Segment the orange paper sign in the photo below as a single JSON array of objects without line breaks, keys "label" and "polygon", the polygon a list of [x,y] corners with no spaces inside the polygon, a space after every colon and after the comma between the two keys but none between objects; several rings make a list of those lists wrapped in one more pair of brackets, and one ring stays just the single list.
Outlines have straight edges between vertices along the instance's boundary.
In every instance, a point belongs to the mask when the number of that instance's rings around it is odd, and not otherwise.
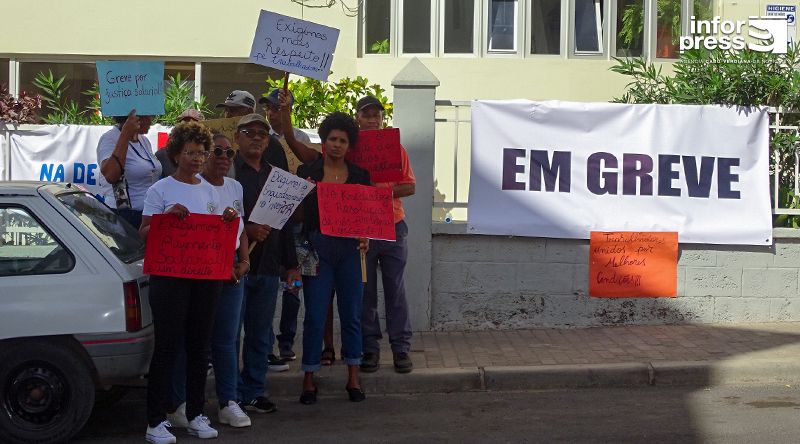
[{"label": "orange paper sign", "polygon": [[596,297],[675,297],[677,290],[677,270],[678,236],[677,232],[591,232],[590,244],[589,289],[590,295]]},{"label": "orange paper sign", "polygon": [[159,214],[152,217],[150,228],[146,244],[144,263],[144,273],[154,275],[199,279],[215,279],[226,280],[231,278],[234,253],[239,222],[238,218],[230,222],[223,222],[220,215],[191,214],[182,220],[171,214]]}]

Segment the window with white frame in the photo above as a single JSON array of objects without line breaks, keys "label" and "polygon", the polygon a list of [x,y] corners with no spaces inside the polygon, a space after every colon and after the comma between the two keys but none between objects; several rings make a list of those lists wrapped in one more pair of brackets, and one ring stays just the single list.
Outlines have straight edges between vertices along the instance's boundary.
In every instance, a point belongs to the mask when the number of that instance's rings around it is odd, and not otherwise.
[{"label": "window with white frame", "polygon": [[616,56],[621,57],[638,57],[643,54],[645,21],[644,8],[644,0],[616,0]]},{"label": "window with white frame", "polygon": [[681,33],[681,22],[682,2],[678,0],[656,0],[655,10],[657,11],[656,18],[655,41],[656,46],[654,55],[658,58],[678,58],[679,40]]},{"label": "window with white frame", "polygon": [[530,54],[561,54],[561,22],[562,0],[531,0],[530,15],[531,38]]},{"label": "window with white frame", "polygon": [[574,0],[574,18],[573,22],[574,32],[574,48],[575,54],[603,54],[603,32],[604,28],[603,5],[604,0]]},{"label": "window with white frame", "polygon": [[364,52],[367,54],[386,54],[390,53],[391,36],[391,20],[392,16],[391,11],[392,0],[365,0],[363,4],[364,18]]},{"label": "window with white frame", "polygon": [[442,27],[443,31],[443,52],[446,54],[470,54],[474,53],[475,19],[475,0],[444,0],[443,23]]},{"label": "window with white frame", "polygon": [[432,53],[432,10],[434,2],[430,0],[401,0],[403,21],[402,26],[402,53],[409,54],[428,54]]},{"label": "window with white frame", "polygon": [[517,48],[517,26],[518,0],[489,0],[488,23],[488,52],[516,52]]}]

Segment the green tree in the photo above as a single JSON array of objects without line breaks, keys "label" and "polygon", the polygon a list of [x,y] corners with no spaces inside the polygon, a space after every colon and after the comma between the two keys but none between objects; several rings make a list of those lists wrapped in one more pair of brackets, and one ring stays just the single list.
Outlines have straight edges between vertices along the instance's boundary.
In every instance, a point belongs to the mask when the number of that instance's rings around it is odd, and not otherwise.
[{"label": "green tree", "polygon": [[[392,104],[384,94],[386,90],[377,84],[370,84],[366,78],[359,76],[354,79],[347,77],[335,82],[322,82],[314,79],[306,78],[289,81],[289,88],[293,95],[294,101],[292,112],[292,125],[298,128],[317,128],[319,124],[326,115],[335,111],[341,111],[354,116],[357,102],[362,96],[373,95],[384,104],[387,121],[391,119],[393,109]],[[283,88],[283,79],[266,79],[270,90],[277,88]]]}]

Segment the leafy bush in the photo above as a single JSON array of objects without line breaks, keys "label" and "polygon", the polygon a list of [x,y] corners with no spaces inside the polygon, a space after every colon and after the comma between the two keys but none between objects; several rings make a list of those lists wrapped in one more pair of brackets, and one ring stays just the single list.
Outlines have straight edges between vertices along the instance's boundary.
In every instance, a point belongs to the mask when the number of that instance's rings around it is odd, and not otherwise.
[{"label": "leafy bush", "polygon": [[[338,110],[355,116],[356,102],[362,97],[368,95],[374,96],[384,104],[386,118],[390,121],[393,110],[392,105],[384,94],[386,90],[377,84],[370,85],[366,78],[359,76],[354,79],[347,77],[335,82],[322,82],[314,79],[306,78],[289,81],[289,88],[294,97],[294,104],[292,110],[292,125],[298,128],[317,128],[319,124],[326,115]],[[283,79],[266,79],[270,90],[277,88],[283,88]]]},{"label": "leafy bush", "polygon": [[207,103],[205,97],[201,96],[199,101],[194,101],[194,87],[193,83],[181,78],[180,72],[173,76],[168,77],[167,84],[164,91],[165,99],[165,113],[154,120],[155,123],[160,123],[164,125],[174,125],[178,116],[187,109],[192,108],[199,110],[205,116],[210,116],[213,112]]},{"label": "leafy bush", "polygon": [[[800,113],[788,113],[783,110],[800,111],[800,72],[796,71],[800,63],[800,50],[790,47],[786,55],[748,51],[734,51],[697,49],[684,52],[674,64],[674,75],[670,77],[662,74],[660,67],[642,58],[621,59],[615,58],[617,64],[609,69],[615,72],[632,78],[623,95],[612,101],[621,103],[702,104],[717,104],[735,106],[768,106],[779,108],[781,126],[800,126]],[[795,154],[800,146],[800,138],[794,130],[770,130],[771,163],[770,172],[773,177],[778,176],[780,206],[786,208],[800,208],[800,198],[794,194]],[[800,216],[778,216],[774,223],[789,226],[800,226]],[[776,114],[770,114],[771,124],[775,123]]]},{"label": "leafy bush", "polygon": [[38,95],[32,96],[28,95],[25,91],[20,92],[19,97],[15,99],[9,92],[7,85],[0,83],[0,122],[11,123],[35,123],[37,116],[37,112],[41,109],[42,103],[42,99]]}]

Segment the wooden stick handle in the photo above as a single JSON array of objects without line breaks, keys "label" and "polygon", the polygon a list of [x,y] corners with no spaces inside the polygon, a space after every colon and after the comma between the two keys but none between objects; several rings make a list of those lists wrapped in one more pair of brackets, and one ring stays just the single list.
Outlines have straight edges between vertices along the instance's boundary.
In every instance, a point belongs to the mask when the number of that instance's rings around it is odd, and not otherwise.
[{"label": "wooden stick handle", "polygon": [[367,278],[366,261],[365,253],[362,249],[360,252],[361,272],[362,283],[366,283],[367,282]]},{"label": "wooden stick handle", "polygon": [[253,250],[258,243],[257,241],[252,243],[249,246],[248,254],[252,253]]},{"label": "wooden stick handle", "polygon": [[287,72],[285,72],[284,77],[284,85],[283,87],[284,91],[288,93],[289,77],[289,73]]}]

